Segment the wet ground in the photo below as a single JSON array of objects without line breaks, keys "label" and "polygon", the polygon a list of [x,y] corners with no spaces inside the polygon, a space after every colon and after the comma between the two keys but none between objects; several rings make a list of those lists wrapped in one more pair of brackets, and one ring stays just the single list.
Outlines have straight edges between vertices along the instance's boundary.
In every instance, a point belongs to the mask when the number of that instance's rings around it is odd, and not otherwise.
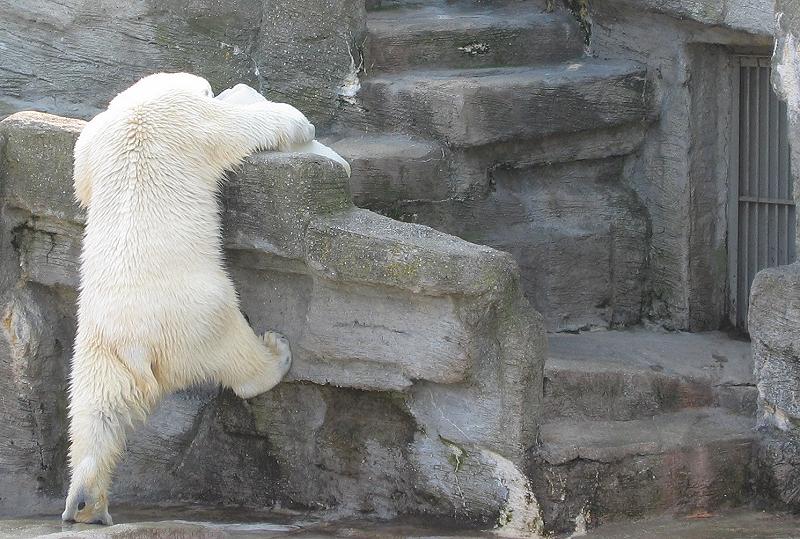
[{"label": "wet ground", "polygon": [[[416,520],[382,523],[313,517],[298,513],[260,513],[190,507],[158,507],[147,509],[117,509],[114,516],[118,524],[109,527],[75,524],[62,524],[56,516],[0,519],[0,539],[63,538],[167,539],[292,538],[315,539],[331,538],[380,539],[409,538],[427,539],[450,538],[487,538],[496,536],[490,533],[460,528],[446,522],[437,522],[436,526]],[[696,516],[692,518],[666,516],[600,527],[583,536],[589,539],[800,539],[800,517],[743,509],[721,514]]]}]

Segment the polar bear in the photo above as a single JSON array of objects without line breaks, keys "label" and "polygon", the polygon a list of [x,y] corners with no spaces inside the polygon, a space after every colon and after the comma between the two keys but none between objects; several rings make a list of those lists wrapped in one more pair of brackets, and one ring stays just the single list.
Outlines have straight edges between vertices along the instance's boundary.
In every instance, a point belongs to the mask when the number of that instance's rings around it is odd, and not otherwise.
[{"label": "polar bear", "polygon": [[87,211],[81,258],[77,332],[72,361],[69,398],[71,478],[63,520],[112,524],[107,498],[112,472],[124,447],[127,432],[145,417],[166,393],[203,381],[216,381],[243,398],[249,398],[274,388],[291,366],[291,353],[287,340],[277,333],[254,334],[239,309],[237,295],[223,262],[217,195],[223,173],[255,150],[285,150],[313,142],[315,129],[301,112],[289,105],[260,100],[245,104],[215,98],[207,80],[187,73],[157,74],[144,78],[114,98],[107,109],[88,123],[75,144],[74,183],[76,199]]}]

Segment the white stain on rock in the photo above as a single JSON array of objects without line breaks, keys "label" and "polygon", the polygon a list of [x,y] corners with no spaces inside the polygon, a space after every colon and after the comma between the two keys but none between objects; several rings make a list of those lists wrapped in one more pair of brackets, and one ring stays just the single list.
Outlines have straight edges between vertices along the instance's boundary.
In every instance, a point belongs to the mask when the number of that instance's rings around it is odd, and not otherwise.
[{"label": "white stain on rock", "polygon": [[532,490],[529,480],[517,467],[514,463],[498,454],[486,449],[481,449],[482,456],[488,461],[494,463],[495,467],[494,473],[496,478],[508,490],[505,506],[501,509],[497,525],[493,531],[497,535],[503,537],[521,537],[536,538],[543,537],[544,525],[540,507]]},{"label": "white stain on rock", "polygon": [[787,103],[788,110],[796,113],[800,113],[800,51],[794,35],[787,33],[783,41],[778,47],[776,51],[776,66],[775,83],[776,89]]},{"label": "white stain on rock", "polygon": [[466,45],[462,47],[458,47],[458,50],[470,55],[473,56],[487,53],[489,50],[489,45],[485,43],[477,42]]}]

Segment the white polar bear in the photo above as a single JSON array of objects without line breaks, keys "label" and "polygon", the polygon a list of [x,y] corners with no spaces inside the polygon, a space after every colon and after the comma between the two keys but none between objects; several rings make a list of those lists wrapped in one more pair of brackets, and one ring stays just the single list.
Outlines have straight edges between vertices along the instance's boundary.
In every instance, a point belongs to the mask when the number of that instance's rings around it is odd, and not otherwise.
[{"label": "white polar bear", "polygon": [[113,469],[124,447],[127,431],[145,418],[165,393],[203,381],[215,381],[233,389],[241,398],[249,398],[275,387],[290,367],[291,355],[287,340],[274,332],[257,337],[239,311],[237,294],[223,263],[217,195],[223,173],[255,150],[284,150],[313,141],[315,128],[299,111],[289,105],[260,100],[250,104],[238,104],[215,98],[207,80],[185,73],[161,74],[144,78],[112,100],[107,109],[87,124],[75,146],[74,183],[76,198],[87,210],[81,261],[78,325],[70,381],[70,465],[72,473],[63,520],[111,524],[107,495]]}]

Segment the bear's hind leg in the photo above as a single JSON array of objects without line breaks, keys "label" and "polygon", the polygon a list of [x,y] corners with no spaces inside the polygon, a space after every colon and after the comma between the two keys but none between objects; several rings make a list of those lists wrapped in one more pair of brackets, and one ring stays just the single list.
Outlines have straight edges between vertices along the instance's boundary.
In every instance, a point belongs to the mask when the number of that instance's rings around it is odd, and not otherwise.
[{"label": "bear's hind leg", "polygon": [[108,509],[108,492],[113,471],[124,449],[127,434],[136,422],[142,422],[157,401],[160,394],[155,379],[149,380],[137,375],[116,355],[104,347],[78,345],[74,355],[70,387],[69,424],[71,478],[65,509],[62,515],[62,520],[89,523],[113,524]]},{"label": "bear's hind leg", "polygon": [[266,332],[261,336],[256,335],[250,327],[242,314],[236,311],[232,327],[220,344],[223,368],[219,371],[218,380],[221,384],[232,389],[240,398],[248,399],[270,390],[281,381],[290,368],[292,356],[288,341],[284,336],[275,332]]}]

